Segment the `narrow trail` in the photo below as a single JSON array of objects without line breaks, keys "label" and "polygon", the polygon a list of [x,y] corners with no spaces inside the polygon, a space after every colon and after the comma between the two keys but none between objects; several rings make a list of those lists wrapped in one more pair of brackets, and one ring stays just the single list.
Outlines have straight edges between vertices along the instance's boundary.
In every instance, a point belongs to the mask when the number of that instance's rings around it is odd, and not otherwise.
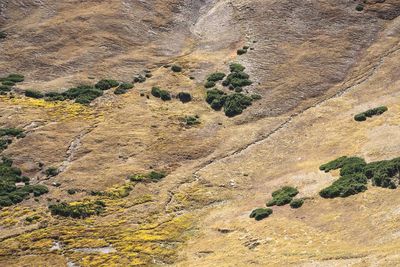
[{"label": "narrow trail", "polygon": [[[209,166],[218,162],[240,154],[244,152],[252,147],[257,145],[269,139],[273,135],[281,130],[291,123],[294,119],[298,117],[307,111],[311,109],[319,106],[332,99],[339,97],[355,88],[364,83],[370,80],[371,77],[375,75],[378,70],[384,63],[386,59],[400,50],[400,43],[397,43],[388,51],[381,56],[372,67],[365,72],[361,75],[355,78],[348,81],[342,83],[343,88],[331,96],[321,100],[310,106],[300,111],[289,116],[289,118],[277,127],[271,131],[261,136],[254,141],[228,154],[221,157],[215,157],[199,165],[197,169],[193,174],[193,176],[198,178],[200,177],[199,173],[203,170]],[[346,86],[346,84],[351,82],[351,85]]]}]

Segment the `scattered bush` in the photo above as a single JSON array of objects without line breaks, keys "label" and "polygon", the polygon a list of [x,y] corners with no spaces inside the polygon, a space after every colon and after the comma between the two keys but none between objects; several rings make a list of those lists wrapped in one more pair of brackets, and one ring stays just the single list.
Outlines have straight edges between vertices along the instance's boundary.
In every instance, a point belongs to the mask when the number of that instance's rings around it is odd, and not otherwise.
[{"label": "scattered bush", "polygon": [[76,194],[77,190],[75,189],[68,189],[67,192],[69,195],[73,195]]},{"label": "scattered bush", "polygon": [[368,179],[372,180],[372,185],[387,188],[394,189],[398,187],[400,180],[399,176],[400,172],[400,158],[389,160],[367,163],[363,159],[356,157],[342,157],[323,165],[322,165],[320,169],[328,171],[332,169],[336,169],[340,168],[340,178],[330,186],[320,191],[320,196],[326,198],[345,197],[363,192],[368,189],[367,188]]},{"label": "scattered bush", "polygon": [[125,83],[121,83],[118,88],[126,90],[129,90],[133,88],[135,86],[131,83],[123,82]]},{"label": "scattered bush", "polygon": [[25,137],[25,135],[22,129],[16,128],[1,128],[0,131],[0,137],[6,136],[10,136],[20,138]]},{"label": "scattered bush", "polygon": [[58,168],[54,167],[48,167],[50,168],[46,169],[45,174],[49,177],[53,177],[58,175],[59,173],[59,172]]},{"label": "scattered bush", "polygon": [[23,82],[24,80],[24,76],[19,74],[9,74],[5,79],[12,82],[16,83]]},{"label": "scattered bush", "polygon": [[240,93],[233,93],[235,94],[228,95],[225,99],[224,107],[224,111],[226,116],[231,117],[241,114],[244,109],[251,105],[252,101],[253,100],[249,97]]},{"label": "scattered bush", "polygon": [[204,85],[205,88],[210,89],[208,88],[212,88],[217,84],[215,82],[211,81],[207,81]]},{"label": "scattered bush", "polygon": [[151,78],[153,75],[150,73],[146,73],[145,76],[147,78]]},{"label": "scattered bush", "polygon": [[378,115],[380,115],[387,111],[389,109],[385,106],[381,106],[373,109],[370,109],[362,113],[356,114],[354,117],[355,120],[358,121],[365,121],[367,118],[372,117]]},{"label": "scattered bush", "polygon": [[172,71],[175,72],[181,72],[182,71],[182,67],[178,65],[172,65],[171,68]]},{"label": "scattered bush", "polygon": [[46,92],[44,96],[46,100],[47,101],[63,101],[67,98],[65,96],[60,93],[56,92],[47,92],[47,94]]},{"label": "scattered bush", "polygon": [[191,101],[192,99],[192,97],[190,93],[185,92],[181,92],[177,94],[177,99],[179,99],[182,103],[186,103]]},{"label": "scattered bush", "polygon": [[29,216],[25,218],[26,221],[30,223],[31,223],[40,219],[40,216],[36,215],[32,215],[34,216]]},{"label": "scattered bush", "polygon": [[160,93],[160,98],[164,101],[168,101],[172,99],[170,94],[169,92],[165,90],[161,90]]},{"label": "scattered bush", "polygon": [[304,200],[302,199],[293,199],[290,203],[290,207],[294,209],[300,208],[304,203]]},{"label": "scattered bush", "polygon": [[7,86],[12,86],[10,87],[15,86],[16,83],[12,81],[8,80],[4,80],[3,82],[2,80],[2,85]]},{"label": "scattered bush", "polygon": [[52,215],[57,215],[65,217],[79,218],[81,219],[89,217],[93,215],[98,215],[103,212],[104,212],[105,208],[105,203],[102,201],[96,200],[98,201],[89,201],[69,203],[64,202],[59,204],[50,205],[49,208]]},{"label": "scattered bush", "polygon": [[146,81],[146,77],[145,77],[142,75],[138,75],[136,76],[135,76],[133,81],[136,83],[142,83]]},{"label": "scattered bush", "polygon": [[242,65],[238,63],[231,63],[230,66],[230,71],[233,72],[243,72],[245,69],[246,68]]},{"label": "scattered bush", "polygon": [[6,85],[0,85],[0,92],[7,92],[11,91],[11,87]]},{"label": "scattered bush", "polygon": [[100,80],[95,86],[95,88],[99,89],[105,91],[103,90],[108,90],[115,87],[119,86],[119,82],[116,81],[111,79],[102,79],[104,80]]},{"label": "scattered bush", "polygon": [[44,96],[45,95],[40,92],[35,90],[26,90],[25,92],[25,96],[28,97],[39,99],[43,98]]},{"label": "scattered bush", "polygon": [[207,77],[207,81],[212,82],[216,82],[224,79],[226,75],[224,73],[220,72],[216,72],[211,74]]},{"label": "scattered bush", "polygon": [[161,96],[161,89],[158,87],[152,87],[151,94],[155,97],[160,98]]},{"label": "scattered bush", "polygon": [[270,216],[273,212],[273,210],[269,208],[258,208],[254,210],[253,210],[250,215],[250,218],[254,218],[255,220],[259,221]]},{"label": "scattered bush", "polygon": [[215,110],[220,110],[223,106],[225,102],[226,98],[226,94],[222,91],[217,89],[207,90],[206,101],[207,103],[211,105],[211,107]]},{"label": "scattered bush", "polygon": [[364,5],[360,4],[359,3],[356,7],[356,10],[361,12],[362,11],[364,10]]},{"label": "scattered bush", "polygon": [[247,51],[246,49],[238,49],[237,51],[237,55],[242,55],[248,52]]},{"label": "scattered bush", "polygon": [[122,94],[126,94],[124,93],[128,92],[128,90],[120,88],[119,86],[114,92],[114,94],[118,95]]},{"label": "scattered bush", "polygon": [[75,100],[76,103],[84,104],[88,104],[95,99],[103,95],[103,90],[101,89],[96,88],[90,85],[79,85],[79,86],[72,88],[71,88],[61,94],[61,95],[67,99]]},{"label": "scattered bush", "polygon": [[[15,167],[12,167],[12,160],[3,157],[0,163],[0,207],[10,206],[21,202],[26,199],[30,198],[31,194],[37,197],[49,192],[46,186],[40,185],[29,185],[29,178],[22,175],[21,170]],[[16,183],[22,183],[26,184],[17,188]]]},{"label": "scattered bush", "polygon": [[253,94],[249,97],[251,97],[253,101],[259,100],[262,99],[262,96],[257,94]]},{"label": "scattered bush", "polygon": [[8,36],[7,35],[5,32],[1,31],[0,32],[0,39],[4,39]]},{"label": "scattered bush", "polygon": [[189,126],[191,126],[195,125],[200,124],[199,118],[196,114],[196,116],[186,116],[184,119],[184,123]]},{"label": "scattered bush", "polygon": [[150,173],[146,174],[136,174],[128,176],[128,179],[132,181],[133,182],[157,182],[166,177],[166,175],[164,172],[160,172],[152,171]]},{"label": "scattered bush", "polygon": [[282,206],[290,203],[297,194],[299,193],[297,189],[293,187],[287,186],[285,186],[280,189],[273,192],[272,195],[273,199],[266,203],[268,207],[277,205],[278,206]]}]

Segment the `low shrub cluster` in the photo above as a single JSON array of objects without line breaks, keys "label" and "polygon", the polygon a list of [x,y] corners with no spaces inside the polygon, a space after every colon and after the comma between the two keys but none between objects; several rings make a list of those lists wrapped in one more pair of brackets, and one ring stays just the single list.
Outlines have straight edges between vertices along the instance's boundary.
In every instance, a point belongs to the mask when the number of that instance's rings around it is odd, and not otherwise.
[{"label": "low shrub cluster", "polygon": [[133,182],[157,182],[161,180],[166,177],[166,174],[163,172],[152,171],[147,174],[136,174],[128,176],[128,179]]},{"label": "low shrub cluster", "polygon": [[17,84],[15,83],[19,83],[24,81],[24,76],[19,74],[9,74],[9,75],[5,77],[1,77],[0,80],[1,84],[0,89],[0,93],[4,94],[7,92],[11,91],[11,88]]},{"label": "low shrub cluster", "polygon": [[49,177],[53,177],[58,175],[59,173],[59,172],[58,168],[54,167],[50,167],[46,169],[45,174]]},{"label": "low shrub cluster", "polygon": [[182,67],[178,65],[172,65],[171,68],[172,71],[175,72],[181,72],[182,71]]},{"label": "low shrub cluster", "polygon": [[302,206],[304,203],[304,199],[293,199],[290,203],[290,207],[294,209],[298,209],[298,208],[302,207]]},{"label": "low shrub cluster", "polygon": [[114,88],[120,85],[120,83],[118,81],[110,79],[104,79],[95,84],[95,88],[99,89],[105,91],[103,90],[108,90],[112,88]]},{"label": "low shrub cluster", "polygon": [[177,94],[176,98],[180,100],[182,103],[186,103],[191,101],[192,99],[192,97],[190,93],[185,92],[181,92]]},{"label": "low shrub cluster", "polygon": [[237,55],[242,55],[248,52],[248,49],[251,47],[247,46],[245,46],[242,48],[237,50]]},{"label": "low shrub cluster", "polygon": [[135,84],[136,83],[144,83],[146,81],[146,77],[140,74],[136,76],[135,76],[133,80]]},{"label": "low shrub cluster", "polygon": [[253,210],[250,215],[250,218],[254,218],[255,220],[259,221],[270,216],[273,212],[273,210],[269,208],[258,208],[254,210]]},{"label": "low shrub cluster", "polygon": [[[22,173],[20,169],[12,166],[13,163],[12,160],[3,157],[0,163],[0,207],[12,206],[13,205],[21,202],[26,199],[29,199],[32,195],[38,197],[44,194],[48,193],[48,188],[43,185],[29,185],[30,180],[27,176],[22,176]],[[20,183],[23,185],[16,185]]]},{"label": "low shrub cluster", "polygon": [[364,10],[364,5],[363,4],[359,4],[356,6],[356,10],[360,12]]},{"label": "low shrub cluster", "polygon": [[1,151],[5,150],[8,146],[8,145],[12,143],[14,137],[18,138],[22,138],[26,136],[25,135],[22,129],[14,128],[0,128],[0,151]]},{"label": "low shrub cluster", "polygon": [[89,217],[93,215],[98,215],[104,211],[106,206],[104,202],[99,200],[94,201],[88,201],[68,203],[63,202],[58,204],[50,205],[49,208],[52,215],[57,215],[65,217],[79,218],[81,219]]},{"label": "low shrub cluster", "polygon": [[381,106],[373,109],[370,109],[366,111],[355,115],[354,118],[355,120],[361,122],[359,121],[364,121],[368,118],[378,115],[380,115],[387,111],[389,109],[385,106]]},{"label": "low shrub cluster", "polygon": [[212,90],[208,90],[206,94],[206,102],[215,110],[220,110],[223,106],[225,102],[227,95],[222,91],[218,89],[210,89]]},{"label": "low shrub cluster", "polygon": [[4,39],[8,36],[7,35],[5,32],[1,31],[0,32],[0,39]]},{"label": "low shrub cluster", "polygon": [[352,195],[354,195],[367,190],[368,179],[372,181],[372,185],[387,188],[394,189],[398,187],[400,182],[400,158],[394,158],[396,159],[366,163],[364,159],[356,157],[341,157],[337,159],[321,166],[320,169],[327,171],[340,168],[340,178],[337,180],[330,186],[320,191],[320,196],[326,198],[346,197]]},{"label": "low shrub cluster", "polygon": [[274,206],[282,206],[291,203],[291,202],[293,199],[299,192],[296,188],[288,186],[285,186],[280,189],[273,192],[272,195],[272,200],[268,201],[266,205],[269,207]]},{"label": "low shrub cluster", "polygon": [[184,124],[188,126],[192,126],[195,125],[200,124],[199,116],[195,115],[197,116],[186,116],[184,119]]},{"label": "low shrub cluster", "polygon": [[159,87],[152,87],[151,94],[155,97],[160,98],[164,101],[168,101],[172,99],[170,93],[168,91],[160,89]]},{"label": "low shrub cluster", "polygon": [[27,97],[39,99],[43,98],[45,95],[42,93],[38,91],[29,89],[25,91],[25,96]]},{"label": "low shrub cluster", "polygon": [[122,82],[114,92],[114,94],[120,95],[118,94],[124,94],[134,87],[135,86],[131,83],[128,83],[124,82],[123,84]]},{"label": "low shrub cluster", "polygon": [[215,82],[223,80],[225,78],[226,74],[221,72],[216,72],[211,74],[207,77],[207,81],[210,82]]},{"label": "low shrub cluster", "polygon": [[233,117],[242,113],[244,109],[245,109],[252,104],[252,99],[249,97],[241,93],[233,93],[235,94],[228,95],[225,100],[224,107],[224,111],[226,116],[231,117]]}]

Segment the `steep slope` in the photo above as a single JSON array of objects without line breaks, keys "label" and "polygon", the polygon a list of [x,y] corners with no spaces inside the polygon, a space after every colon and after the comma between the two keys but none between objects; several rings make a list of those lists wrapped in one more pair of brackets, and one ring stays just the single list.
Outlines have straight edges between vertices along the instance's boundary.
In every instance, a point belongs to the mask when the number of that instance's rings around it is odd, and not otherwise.
[{"label": "steep slope", "polygon": [[[25,74],[26,80],[17,86],[13,96],[0,96],[1,124],[5,127],[25,128],[26,138],[17,139],[3,152],[36,183],[48,185],[50,193],[1,210],[0,265],[11,266],[74,266],[122,266],[174,264],[184,266],[278,265],[287,264],[311,266],[352,264],[367,265],[373,262],[398,264],[396,225],[398,219],[396,191],[372,188],[365,193],[345,199],[323,200],[318,195],[319,190],[333,181],[335,177],[317,171],[320,164],[343,155],[360,155],[369,161],[398,157],[397,141],[399,70],[397,66],[400,30],[400,4],[396,1],[367,1],[362,12],[355,9],[361,1],[261,1],[256,0],[152,1],[21,1],[4,1],[0,5],[1,29],[8,37],[0,40],[0,77],[15,72]],[[229,62],[242,62],[254,83],[244,90],[263,96],[239,116],[229,119],[221,112],[213,111],[205,101],[204,79],[213,71],[227,71]],[[123,95],[116,95],[110,90],[87,106],[68,101],[52,102],[24,97],[19,94],[30,87],[45,92],[64,89],[83,83],[93,83],[105,77],[128,82],[145,69],[151,70],[151,77]],[[294,211],[286,207],[276,208],[270,218],[256,223],[247,217],[254,207],[263,205],[272,191],[285,184],[296,185],[303,196],[310,197],[302,209]],[[65,218],[51,215],[46,206],[60,202],[84,201],[104,200],[106,207],[101,215],[83,219]],[[165,88],[175,95],[182,91],[190,92],[194,101],[184,104],[176,100],[164,102],[149,95],[153,86]],[[379,105],[387,105],[390,111],[386,115],[359,125],[352,119],[353,115]],[[165,171],[169,175],[160,182],[129,182],[127,176],[153,171]],[[190,128],[181,121],[188,115],[198,115],[202,124]],[[183,71],[175,74],[164,64],[181,64]],[[45,174],[46,169],[55,166],[61,173],[51,178]],[[237,56],[235,51],[245,45],[251,46],[245,55]],[[368,231],[376,225],[388,231]],[[26,221],[31,216],[39,216],[38,221]]]}]

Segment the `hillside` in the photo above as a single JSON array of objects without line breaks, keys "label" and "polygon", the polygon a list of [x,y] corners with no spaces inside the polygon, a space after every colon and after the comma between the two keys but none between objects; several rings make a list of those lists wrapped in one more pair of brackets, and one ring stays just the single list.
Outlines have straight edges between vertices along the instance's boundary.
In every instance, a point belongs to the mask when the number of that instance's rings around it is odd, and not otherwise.
[{"label": "hillside", "polygon": [[[12,166],[3,158],[0,168],[0,266],[7,266],[292,266],[395,266],[400,264],[398,224],[400,219],[398,189],[389,189],[368,180],[367,189],[344,197],[324,198],[318,193],[339,178],[339,171],[322,172],[319,166],[342,156],[365,158],[366,163],[400,157],[400,91],[400,4],[397,0],[336,1],[210,0],[143,0],[53,1],[4,0],[0,4],[0,32],[5,32],[0,41],[0,78],[15,73],[25,77],[4,78],[0,96],[1,154],[13,161]],[[249,218],[251,211],[264,205],[281,186],[295,186],[304,202],[301,208],[293,209],[288,206],[272,206],[273,214],[259,222]],[[380,106],[386,106],[388,111],[360,122],[353,119],[355,115]],[[223,83],[219,78],[212,81],[209,74],[224,72]],[[182,92],[191,94],[191,101],[179,101]],[[101,79],[113,79],[125,85],[110,85]],[[397,188],[399,171],[391,176]],[[3,84],[10,79],[16,81],[14,85]],[[207,77],[210,85],[205,88]]]}]

